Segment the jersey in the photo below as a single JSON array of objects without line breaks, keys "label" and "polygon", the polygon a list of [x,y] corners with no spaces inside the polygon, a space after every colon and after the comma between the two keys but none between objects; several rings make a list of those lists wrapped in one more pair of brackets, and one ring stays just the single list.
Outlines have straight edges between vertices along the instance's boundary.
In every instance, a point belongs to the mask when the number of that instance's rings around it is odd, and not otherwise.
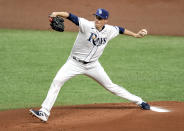
[{"label": "jersey", "polygon": [[120,31],[118,26],[104,25],[104,28],[100,31],[97,30],[95,26],[95,22],[93,21],[89,21],[83,18],[78,17],[79,23],[79,32],[74,44],[74,45],[70,54],[71,57],[77,57],[77,58],[86,62],[92,62],[97,61],[102,54],[104,50],[104,49],[107,45],[108,42],[119,34]]}]

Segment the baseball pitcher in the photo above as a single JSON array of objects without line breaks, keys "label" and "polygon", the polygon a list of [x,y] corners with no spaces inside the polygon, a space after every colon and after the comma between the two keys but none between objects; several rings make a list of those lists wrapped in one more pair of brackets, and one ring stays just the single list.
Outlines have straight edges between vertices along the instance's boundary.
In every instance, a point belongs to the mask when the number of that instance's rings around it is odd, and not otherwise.
[{"label": "baseball pitcher", "polygon": [[[150,107],[148,103],[144,102],[141,98],[137,96],[132,94],[122,87],[112,82],[111,80],[103,68],[98,60],[102,54],[109,41],[114,38],[120,34],[124,34],[138,38],[144,37],[147,33],[146,29],[142,29],[137,34],[122,27],[109,25],[107,24],[109,15],[109,13],[106,9],[99,8],[94,15],[96,20],[92,21],[88,21],[87,19],[79,17],[71,13],[65,12],[53,12],[50,16],[51,25],[52,29],[59,31],[64,31],[64,26],[62,18],[68,19],[69,20],[79,27],[79,32],[72,49],[68,59],[64,65],[60,69],[53,80],[47,95],[45,99],[42,104],[41,109],[37,111],[37,110],[30,109],[31,114],[41,120],[45,122],[47,121],[49,116],[50,116],[50,112],[55,102],[59,92],[64,83],[71,78],[77,75],[82,74],[94,79],[96,81],[102,86],[112,93],[122,98],[124,98],[136,104],[145,110],[150,110]],[[60,20],[55,20],[55,18],[59,18],[60,16]]]}]

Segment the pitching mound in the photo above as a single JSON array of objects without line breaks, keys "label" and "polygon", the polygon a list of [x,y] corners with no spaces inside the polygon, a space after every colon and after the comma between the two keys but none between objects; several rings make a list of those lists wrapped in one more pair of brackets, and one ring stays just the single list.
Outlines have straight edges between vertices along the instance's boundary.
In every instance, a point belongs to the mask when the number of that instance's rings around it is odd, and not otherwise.
[{"label": "pitching mound", "polygon": [[121,130],[130,131],[144,131],[142,130],[149,131],[174,131],[172,130],[183,131],[184,129],[184,102],[150,102],[151,106],[161,107],[165,109],[170,110],[170,112],[162,112],[148,111],[142,110],[134,104],[126,103],[101,104],[82,105],[57,107],[53,108],[51,117],[47,123],[43,123],[29,114],[29,109],[22,109],[3,111],[0,112],[0,129],[4,131],[20,130],[29,131],[27,130],[42,131],[40,130],[49,131],[58,131],[56,130],[63,131],[123,131]]}]

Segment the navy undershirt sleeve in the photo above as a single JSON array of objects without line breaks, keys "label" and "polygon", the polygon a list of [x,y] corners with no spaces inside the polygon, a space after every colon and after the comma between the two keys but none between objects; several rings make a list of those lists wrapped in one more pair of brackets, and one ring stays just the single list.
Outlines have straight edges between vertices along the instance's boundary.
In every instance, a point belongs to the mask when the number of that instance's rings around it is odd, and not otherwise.
[{"label": "navy undershirt sleeve", "polygon": [[125,29],[126,28],[119,27],[119,33],[122,34],[124,33]]},{"label": "navy undershirt sleeve", "polygon": [[68,19],[78,26],[79,26],[79,21],[78,17],[73,14],[69,13],[69,17],[66,18]]}]

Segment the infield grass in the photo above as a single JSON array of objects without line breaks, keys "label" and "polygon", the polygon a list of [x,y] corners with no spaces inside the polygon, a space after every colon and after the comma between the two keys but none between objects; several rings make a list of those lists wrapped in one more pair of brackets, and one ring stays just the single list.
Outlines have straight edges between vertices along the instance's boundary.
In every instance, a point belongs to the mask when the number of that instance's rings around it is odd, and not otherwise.
[{"label": "infield grass", "polygon": [[[57,72],[67,59],[69,55],[77,34],[78,33],[67,32],[61,33],[50,31],[39,31],[17,30],[5,30],[1,29],[0,32],[0,110],[9,109],[31,107],[39,107],[45,98],[53,78]],[[142,97],[146,101],[184,101],[184,45],[184,37],[164,36],[150,36],[140,39],[120,35],[112,40],[106,48],[100,60],[105,70],[114,83],[124,87],[132,93]],[[96,103],[109,103],[128,102],[110,93],[91,79],[85,76],[80,75],[66,82],[60,92],[55,105],[70,105]]]}]

